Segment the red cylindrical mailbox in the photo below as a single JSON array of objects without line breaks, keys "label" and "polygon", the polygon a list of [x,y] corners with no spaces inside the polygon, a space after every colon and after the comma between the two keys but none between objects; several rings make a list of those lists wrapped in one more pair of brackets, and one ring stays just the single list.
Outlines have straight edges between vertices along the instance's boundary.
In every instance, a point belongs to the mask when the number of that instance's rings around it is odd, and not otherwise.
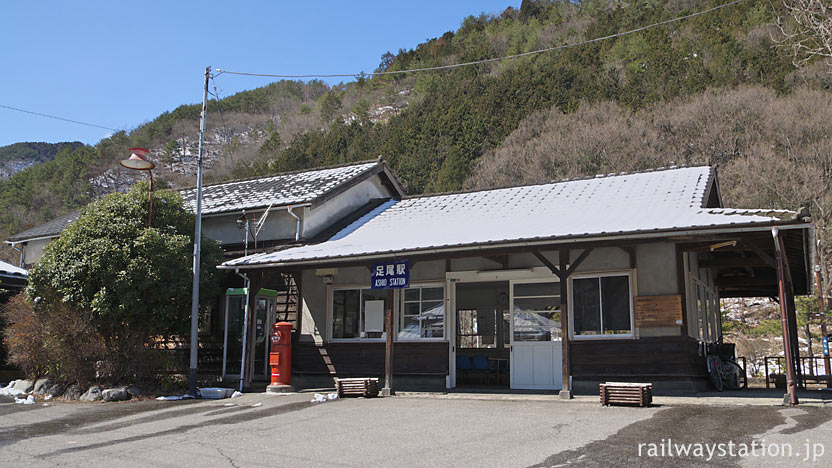
[{"label": "red cylindrical mailbox", "polygon": [[285,322],[278,322],[273,325],[273,332],[271,335],[271,349],[270,354],[271,380],[270,385],[290,385],[291,377],[291,338],[292,324]]}]

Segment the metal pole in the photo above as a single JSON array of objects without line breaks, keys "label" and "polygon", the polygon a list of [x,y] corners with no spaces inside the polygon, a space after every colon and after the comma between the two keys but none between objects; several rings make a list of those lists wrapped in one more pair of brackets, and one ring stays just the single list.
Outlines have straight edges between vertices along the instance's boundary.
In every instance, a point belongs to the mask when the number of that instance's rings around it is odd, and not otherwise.
[{"label": "metal pole", "polygon": [[149,196],[149,202],[148,223],[148,227],[151,227],[152,212],[153,200],[153,180],[152,169],[149,169],[148,172],[150,177]]},{"label": "metal pole", "polygon": [[[820,247],[820,241],[818,239],[815,250],[815,275],[818,299],[822,342],[827,339],[826,316],[824,302],[823,286],[819,251]],[[822,351],[824,366],[824,375],[830,375],[830,358],[828,354]]]},{"label": "metal pole", "polygon": [[788,309],[786,303],[787,299],[785,274],[779,236],[779,231],[777,227],[772,227],[772,234],[774,239],[776,254],[776,258],[779,292],[781,316],[781,324],[784,336],[784,349],[786,364],[787,389],[790,405],[797,405],[798,401],[796,393],[795,383],[793,350],[791,340],[791,336],[788,318]]},{"label": "metal pole", "polygon": [[250,321],[248,321],[250,308],[250,293],[251,283],[249,277],[239,272],[239,269],[234,272],[245,280],[245,302],[243,322],[243,328],[242,347],[240,372],[239,391],[242,392],[243,390],[246,377],[247,333]]},{"label": "metal pole", "polygon": [[206,120],[208,89],[210,73],[210,66],[205,68],[204,81],[204,90],[199,135],[199,144],[197,166],[197,186],[193,265],[192,301],[191,308],[191,332],[189,378],[188,388],[191,395],[196,396],[198,357],[198,335],[199,301],[200,260],[201,238],[202,189],[203,173],[204,136]]}]

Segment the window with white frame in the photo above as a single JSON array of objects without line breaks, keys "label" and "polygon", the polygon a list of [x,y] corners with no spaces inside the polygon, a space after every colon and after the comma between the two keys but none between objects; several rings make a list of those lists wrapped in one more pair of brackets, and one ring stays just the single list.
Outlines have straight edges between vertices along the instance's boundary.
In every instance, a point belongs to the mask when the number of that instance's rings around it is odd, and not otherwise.
[{"label": "window with white frame", "polygon": [[399,326],[398,339],[403,340],[408,340],[432,338],[444,338],[445,309],[444,292],[444,287],[435,285],[425,285],[402,289],[401,294],[402,299],[399,314]]},{"label": "window with white frame", "polygon": [[388,294],[387,290],[355,289],[335,289],[333,293],[332,316],[332,339],[367,339],[384,337],[384,319],[387,306]]},{"label": "window with white frame", "polygon": [[589,277],[585,276],[572,279],[572,312],[573,334],[576,338],[594,336],[631,336],[633,332],[632,327],[632,294],[629,273],[601,275]]}]

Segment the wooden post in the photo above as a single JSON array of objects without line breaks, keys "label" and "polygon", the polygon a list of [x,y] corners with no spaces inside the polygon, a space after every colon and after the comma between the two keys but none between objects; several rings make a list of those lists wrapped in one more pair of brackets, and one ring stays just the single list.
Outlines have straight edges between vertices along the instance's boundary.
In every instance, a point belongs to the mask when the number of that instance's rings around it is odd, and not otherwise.
[{"label": "wooden post", "polygon": [[783,331],[784,341],[784,351],[786,362],[786,379],[787,393],[789,404],[793,406],[798,404],[795,385],[795,375],[794,356],[792,355],[793,347],[791,341],[791,333],[788,316],[788,307],[787,302],[788,298],[784,264],[780,241],[779,232],[778,227],[772,227],[772,234],[774,239],[776,254],[776,259],[781,315],[781,326]]},{"label": "wooden post", "polygon": [[394,292],[391,288],[388,292],[385,310],[385,323],[386,335],[385,358],[385,375],[384,386],[382,389],[382,396],[389,396],[394,394],[392,381],[393,339],[394,328],[393,319],[393,304]]},{"label": "wooden post", "polygon": [[571,368],[569,338],[569,329],[568,290],[568,264],[570,252],[568,248],[560,248],[558,256],[559,261],[560,279],[561,322],[562,360],[562,387],[559,394],[560,399],[571,399],[572,395],[570,381]]}]

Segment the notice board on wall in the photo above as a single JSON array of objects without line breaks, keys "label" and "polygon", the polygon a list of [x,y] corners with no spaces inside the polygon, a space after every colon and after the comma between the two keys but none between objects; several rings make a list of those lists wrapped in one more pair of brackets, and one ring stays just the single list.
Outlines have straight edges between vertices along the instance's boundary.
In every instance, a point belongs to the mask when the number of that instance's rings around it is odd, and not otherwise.
[{"label": "notice board on wall", "polygon": [[665,295],[661,296],[642,296],[634,298],[636,321],[637,327],[656,327],[679,326],[683,325],[682,306],[681,295]]}]

